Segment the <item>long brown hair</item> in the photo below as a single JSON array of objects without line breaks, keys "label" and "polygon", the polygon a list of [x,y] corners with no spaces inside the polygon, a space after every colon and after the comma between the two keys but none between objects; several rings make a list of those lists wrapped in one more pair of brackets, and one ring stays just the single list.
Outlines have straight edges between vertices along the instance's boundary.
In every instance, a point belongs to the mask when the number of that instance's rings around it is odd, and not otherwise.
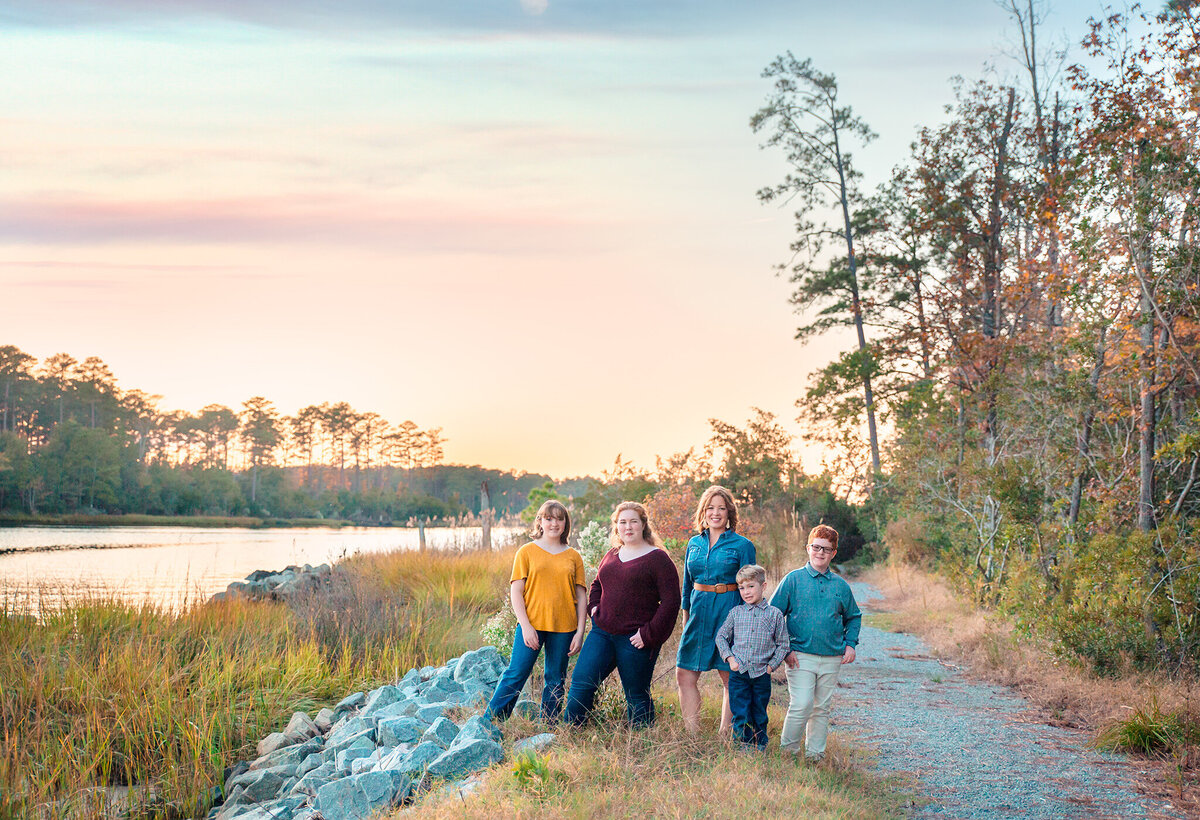
[{"label": "long brown hair", "polygon": [[624,501],[617,505],[610,517],[611,528],[610,535],[610,544],[615,547],[620,547],[622,543],[617,530],[617,520],[622,512],[632,510],[636,512],[641,520],[643,527],[642,534],[643,540],[655,547],[660,546],[657,537],[652,530],[646,509],[642,504],[632,501]]}]

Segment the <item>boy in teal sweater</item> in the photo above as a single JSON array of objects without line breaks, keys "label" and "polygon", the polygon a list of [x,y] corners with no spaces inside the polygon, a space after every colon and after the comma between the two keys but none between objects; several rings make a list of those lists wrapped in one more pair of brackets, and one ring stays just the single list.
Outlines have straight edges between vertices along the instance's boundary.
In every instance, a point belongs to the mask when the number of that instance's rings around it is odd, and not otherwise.
[{"label": "boy in teal sweater", "polygon": [[781,733],[781,746],[795,754],[804,753],[808,761],[817,762],[824,757],[829,720],[829,710],[841,665],[853,662],[861,625],[861,614],[848,584],[829,570],[837,550],[838,532],[828,525],[819,525],[810,531],[807,548],[809,560],[805,566],[789,573],[778,586],[770,602],[785,615],[790,641],[790,651],[785,660],[790,699]]}]

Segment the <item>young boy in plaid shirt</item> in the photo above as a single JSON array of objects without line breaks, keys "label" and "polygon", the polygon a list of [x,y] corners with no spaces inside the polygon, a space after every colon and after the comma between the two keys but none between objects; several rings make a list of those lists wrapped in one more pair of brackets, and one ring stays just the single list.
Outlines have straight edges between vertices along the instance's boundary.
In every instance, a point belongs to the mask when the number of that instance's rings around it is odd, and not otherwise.
[{"label": "young boy in plaid shirt", "polygon": [[762,566],[750,564],[740,568],[735,576],[743,604],[733,608],[716,634],[715,641],[721,656],[730,666],[728,689],[734,736],[743,743],[765,749],[767,742],[768,705],[771,691],[770,672],[778,668],[791,648],[786,620],[781,611],[764,600],[766,573]]}]

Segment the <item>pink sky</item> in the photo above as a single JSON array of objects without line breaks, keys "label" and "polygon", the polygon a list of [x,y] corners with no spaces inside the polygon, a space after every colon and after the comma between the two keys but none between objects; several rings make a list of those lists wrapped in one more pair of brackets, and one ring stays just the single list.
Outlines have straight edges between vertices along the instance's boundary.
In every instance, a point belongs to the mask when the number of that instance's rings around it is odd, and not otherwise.
[{"label": "pink sky", "polygon": [[[791,422],[809,372],[829,359],[846,339],[796,344],[787,284],[771,271],[785,257],[792,223],[787,210],[760,207],[753,192],[782,175],[781,158],[761,151],[746,122],[768,91],[758,72],[787,48],[841,79],[843,96],[882,136],[858,155],[870,187],[902,160],[917,125],[937,121],[954,73],[975,76],[1005,42],[1003,14],[991,3],[612,2],[448,4],[347,2],[331,12],[319,2],[0,2],[6,45],[0,52],[0,107],[0,340],[42,358],[60,351],[105,359],[125,387],[163,394],[165,407],[190,410],[264,394],[289,414],[305,404],[342,400],[390,419],[445,429],[448,461],[568,475],[601,472],[620,452],[638,464],[706,442],[712,416],[741,424],[757,405]],[[1096,4],[1061,3],[1047,30],[1078,33]],[[820,453],[797,445],[809,470],[820,469]]]}]

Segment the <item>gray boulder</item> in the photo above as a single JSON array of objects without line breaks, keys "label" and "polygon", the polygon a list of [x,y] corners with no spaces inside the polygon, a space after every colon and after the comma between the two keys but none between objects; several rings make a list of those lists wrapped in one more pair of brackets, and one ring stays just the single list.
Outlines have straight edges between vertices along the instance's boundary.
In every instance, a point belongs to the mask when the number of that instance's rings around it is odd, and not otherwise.
[{"label": "gray boulder", "polygon": [[336,716],[338,716],[359,708],[366,703],[366,694],[363,692],[356,692],[346,697],[336,705],[333,710]]},{"label": "gray boulder", "polygon": [[304,712],[294,712],[284,732],[288,735],[304,740],[315,736],[321,734],[321,731],[314,721]]},{"label": "gray boulder", "polygon": [[417,712],[415,716],[427,724],[431,724],[438,717],[442,716],[444,712],[455,704],[443,701],[433,703],[429,703],[418,707]]},{"label": "gray boulder", "polygon": [[504,751],[498,742],[486,739],[477,739],[461,743],[457,741],[450,749],[444,752],[428,766],[428,771],[431,775],[447,779],[459,778],[480,770],[503,759]]},{"label": "gray boulder", "polygon": [[269,734],[257,742],[257,752],[260,757],[268,754],[281,748],[295,743],[296,739],[291,737],[282,731]]},{"label": "gray boulder", "polygon": [[375,749],[369,756],[358,758],[351,761],[350,768],[350,773],[353,775],[360,774],[377,768],[377,764],[381,757],[388,753],[393,752],[393,748],[380,747]]},{"label": "gray boulder", "polygon": [[418,775],[424,772],[429,764],[443,754],[445,750],[433,742],[424,741],[403,755],[399,755],[399,748],[390,755],[381,759],[377,765],[380,770],[396,771],[406,774]]},{"label": "gray boulder", "polygon": [[417,700],[410,698],[404,698],[381,708],[369,716],[377,721],[381,721],[386,718],[406,716],[409,717],[416,717],[422,705]]},{"label": "gray boulder", "polygon": [[322,734],[328,732],[334,721],[334,710],[327,708],[322,708],[314,719],[314,723]]},{"label": "gray boulder", "polygon": [[333,728],[325,739],[325,747],[335,749],[345,742],[362,734],[367,731],[373,739],[375,730],[375,720],[366,718],[354,717]]},{"label": "gray boulder", "polygon": [[231,779],[227,785],[226,792],[227,796],[226,803],[235,804],[258,804],[274,799],[283,789],[285,782],[294,776],[295,768],[286,766],[275,768],[250,771]]},{"label": "gray boulder", "polygon": [[436,719],[425,732],[421,739],[425,741],[432,741],[444,749],[449,747],[457,737],[460,730],[458,726],[446,717],[442,716]]},{"label": "gray boulder", "polygon": [[250,764],[250,770],[272,768],[280,766],[298,766],[310,756],[321,751],[324,745],[322,738],[316,737],[301,744],[283,747],[258,758]]},{"label": "gray boulder", "polygon": [[513,744],[513,750],[514,754],[519,754],[526,751],[540,752],[551,746],[555,743],[556,737],[555,733],[542,733],[518,741]]},{"label": "gray boulder", "polygon": [[353,761],[360,758],[368,757],[374,753],[376,748],[374,742],[368,738],[364,734],[353,741],[345,747],[336,752],[333,758],[337,772],[349,772]]},{"label": "gray boulder", "polygon": [[454,679],[460,683],[483,680],[494,684],[507,666],[497,649],[492,646],[486,646],[463,654],[459,659],[454,671]]},{"label": "gray boulder", "polygon": [[411,717],[396,717],[381,720],[378,726],[376,736],[379,743],[384,746],[394,747],[404,743],[411,743],[418,740],[425,732],[428,727],[426,723]]},{"label": "gray boulder", "polygon": [[462,726],[453,744],[460,745],[478,739],[484,739],[499,743],[503,735],[490,719],[482,715],[475,715],[468,719]]},{"label": "gray boulder", "polygon": [[323,786],[318,791],[314,805],[325,820],[363,820],[377,810],[400,804],[407,796],[411,788],[411,781],[405,775],[392,771],[372,771],[336,780]]},{"label": "gray boulder", "polygon": [[332,781],[336,774],[334,764],[327,763],[307,773],[296,782],[289,792],[294,795],[300,795],[315,796],[320,787]]},{"label": "gray boulder", "polygon": [[402,696],[398,688],[389,684],[374,690],[370,693],[360,714],[364,716],[374,715],[381,709],[400,700]]}]

